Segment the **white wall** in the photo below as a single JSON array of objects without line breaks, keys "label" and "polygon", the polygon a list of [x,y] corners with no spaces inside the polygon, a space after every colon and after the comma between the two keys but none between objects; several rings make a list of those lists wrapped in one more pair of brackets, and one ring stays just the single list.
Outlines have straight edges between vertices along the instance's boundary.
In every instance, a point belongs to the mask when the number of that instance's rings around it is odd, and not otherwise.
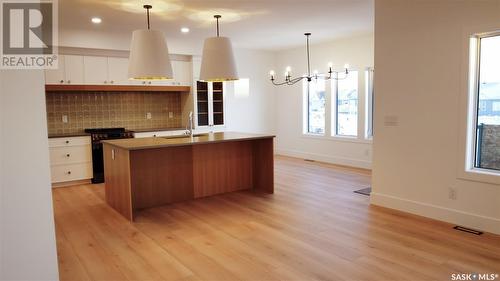
[{"label": "white wall", "polygon": [[248,97],[234,92],[234,87],[233,82],[226,83],[226,130],[231,131],[262,133],[274,133],[275,129],[275,113],[276,109],[275,102],[274,86],[266,79],[269,71],[274,65],[274,54],[270,52],[240,49],[235,49],[235,56],[239,77],[249,79],[249,90]]},{"label": "white wall", "polygon": [[58,280],[58,273],[50,178],[45,99],[43,71],[18,71],[0,71],[0,118],[1,124],[0,137],[0,150],[1,160],[0,173],[1,201],[0,205],[1,249],[0,280]]},{"label": "white wall", "polygon": [[[281,154],[345,165],[367,168],[371,168],[371,142],[364,140],[365,94],[365,87],[364,70],[368,67],[373,67],[373,35],[359,37],[349,38],[326,43],[311,45],[311,59],[312,70],[316,69],[321,72],[326,72],[328,62],[333,62],[335,68],[342,68],[345,63],[350,63],[352,70],[359,70],[359,118],[358,139],[352,140],[344,140],[329,138],[319,138],[304,136],[302,115],[303,101],[302,84],[298,83],[293,86],[277,86],[275,91],[276,99],[276,116],[277,152]],[[282,79],[286,66],[291,66],[294,75],[301,75],[307,72],[305,46],[303,47],[277,52],[276,69],[278,79]]]},{"label": "white wall", "polygon": [[[468,68],[462,59],[467,56],[467,28],[493,24],[500,30],[500,1],[457,1],[441,0],[425,1],[403,0],[376,0],[375,45],[375,130],[373,168],[373,184],[372,203],[466,226],[500,234],[500,185],[490,184],[461,179],[458,172],[464,165],[459,154],[462,135],[459,131],[466,125],[462,117],[465,109],[461,101],[467,98],[464,83]],[[390,115],[398,119],[398,126],[385,126],[384,119]],[[457,200],[448,199],[450,187],[457,189]]]}]

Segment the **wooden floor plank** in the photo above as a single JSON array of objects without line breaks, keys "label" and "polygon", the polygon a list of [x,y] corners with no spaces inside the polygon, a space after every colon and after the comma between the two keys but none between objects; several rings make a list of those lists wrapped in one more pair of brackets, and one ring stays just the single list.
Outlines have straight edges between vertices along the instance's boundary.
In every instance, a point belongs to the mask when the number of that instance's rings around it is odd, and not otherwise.
[{"label": "wooden floor plank", "polygon": [[452,225],[405,213],[370,205],[368,197],[352,192],[370,186],[370,171],[307,161],[279,156],[275,161],[275,193],[271,195],[246,191],[237,192],[140,211],[134,223],[129,222],[105,204],[103,185],[87,185],[54,189],[53,193],[60,275],[60,280],[373,280],[450,280],[452,273],[500,273],[500,236],[487,233],[477,236],[452,230]]}]

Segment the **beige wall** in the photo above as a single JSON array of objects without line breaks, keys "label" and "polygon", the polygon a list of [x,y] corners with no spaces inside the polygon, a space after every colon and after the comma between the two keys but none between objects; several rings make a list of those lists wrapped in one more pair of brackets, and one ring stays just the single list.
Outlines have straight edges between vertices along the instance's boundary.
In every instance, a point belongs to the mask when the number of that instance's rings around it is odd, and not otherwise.
[{"label": "beige wall", "polygon": [[[500,0],[481,1],[475,0],[464,1],[442,0],[423,1],[407,0],[375,0],[375,129],[373,167],[373,186],[372,203],[402,210],[474,228],[500,233],[500,185],[462,179],[460,171],[464,166],[462,151],[465,104],[466,95],[467,55],[468,41],[467,30],[481,26],[495,26],[500,29]],[[449,199],[449,188],[457,189],[457,200]]]}]

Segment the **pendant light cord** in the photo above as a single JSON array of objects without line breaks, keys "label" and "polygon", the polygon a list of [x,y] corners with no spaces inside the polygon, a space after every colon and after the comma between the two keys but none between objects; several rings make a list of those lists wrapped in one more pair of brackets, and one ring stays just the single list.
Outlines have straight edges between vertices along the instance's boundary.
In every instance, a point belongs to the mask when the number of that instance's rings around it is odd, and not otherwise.
[{"label": "pendant light cord", "polygon": [[221,18],[221,15],[214,15],[214,18],[216,18],[216,32],[218,38],[219,36],[219,18]]},{"label": "pendant light cord", "polygon": [[149,10],[153,7],[150,5],[144,5],[143,8],[145,8],[147,11],[147,21],[148,31],[150,28],[150,12]]},{"label": "pendant light cord", "polygon": [[311,33],[306,33],[303,35],[306,35],[306,43],[307,59],[308,75],[306,76],[311,77],[310,57],[309,40],[309,35],[310,37]]}]

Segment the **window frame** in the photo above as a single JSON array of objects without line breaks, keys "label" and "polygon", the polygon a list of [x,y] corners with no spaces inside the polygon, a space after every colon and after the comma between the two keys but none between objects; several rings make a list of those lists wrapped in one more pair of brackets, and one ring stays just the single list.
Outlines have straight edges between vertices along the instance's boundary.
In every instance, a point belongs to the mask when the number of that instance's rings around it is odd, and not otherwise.
[{"label": "window frame", "polygon": [[[330,106],[331,114],[331,131],[330,136],[334,138],[349,139],[359,139],[360,137],[359,130],[362,125],[360,122],[360,106],[361,102],[359,89],[360,91],[360,81],[359,77],[360,73],[357,69],[354,69],[350,71],[350,73],[357,72],[357,105],[356,124],[357,122],[356,131],[356,135],[342,135],[338,133],[338,86],[339,80],[332,80],[331,86],[332,100],[332,106]],[[338,76],[338,71],[335,75]]]},{"label": "window frame", "polygon": [[462,84],[463,100],[465,104],[464,109],[459,112],[461,116],[459,120],[465,120],[461,128],[459,151],[461,156],[459,160],[462,164],[458,165],[458,178],[472,181],[496,184],[500,184],[500,171],[478,168],[475,167],[476,156],[477,128],[479,97],[480,49],[480,39],[495,36],[500,36],[500,30],[497,25],[496,28],[483,28],[483,30],[496,30],[491,32],[479,32],[476,30],[470,30],[464,34],[464,45],[468,45],[463,57],[462,67],[464,78]]},{"label": "window frame", "polygon": [[[490,169],[477,167],[479,158],[477,153],[480,153],[479,141],[480,137],[478,136],[479,120],[479,113],[481,110],[482,104],[480,99],[480,95],[481,63],[481,48],[482,40],[486,38],[496,37],[500,38],[500,31],[493,33],[489,33],[477,36],[475,44],[476,53],[475,56],[475,70],[474,79],[473,83],[474,89],[473,93],[475,102],[473,109],[474,109],[473,120],[474,131],[473,150],[475,152],[471,155],[473,163],[472,164],[472,168],[481,171],[483,171],[500,175],[500,170]],[[483,101],[484,108],[486,106]]]},{"label": "window frame", "polygon": [[302,128],[301,137],[307,139],[324,140],[338,142],[372,144],[373,142],[372,138],[367,138],[363,132],[366,130],[366,123],[364,122],[364,114],[366,114],[364,110],[362,110],[365,106],[365,95],[359,91],[364,88],[367,81],[363,77],[359,77],[363,71],[359,71],[357,68],[353,68],[352,71],[357,71],[358,75],[358,101],[357,136],[334,135],[336,122],[333,102],[336,101],[334,90],[334,84],[337,81],[333,79],[325,81],[325,96],[326,100],[325,105],[326,105],[325,118],[325,134],[316,134],[308,132],[308,99],[305,90],[305,84],[307,81],[302,84]]},{"label": "window frame", "polygon": [[374,71],[374,67],[367,67],[365,71],[365,129],[364,131],[365,135],[365,139],[373,139],[374,129]]},{"label": "window frame", "polygon": [[302,83],[303,101],[303,135],[306,135],[319,137],[323,137],[327,136],[328,132],[328,114],[329,94],[327,88],[327,80],[322,79],[325,84],[325,110],[324,129],[324,133],[315,133],[309,131],[310,126],[309,105],[310,89],[311,91],[310,83],[317,83],[314,80],[309,82],[306,78]]}]

